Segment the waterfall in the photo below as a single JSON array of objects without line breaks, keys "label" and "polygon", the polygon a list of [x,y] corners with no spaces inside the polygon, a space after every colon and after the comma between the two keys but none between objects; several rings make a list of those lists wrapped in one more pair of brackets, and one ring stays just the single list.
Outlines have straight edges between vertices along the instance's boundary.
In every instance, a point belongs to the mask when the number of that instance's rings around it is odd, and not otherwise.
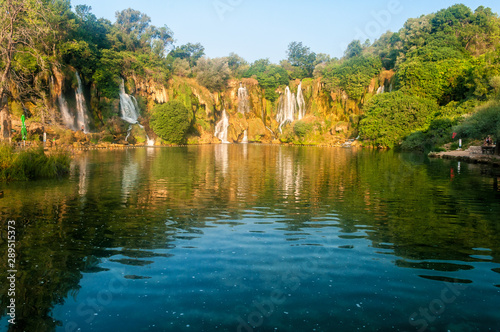
[{"label": "waterfall", "polygon": [[119,92],[120,100],[120,107],[121,115],[122,119],[129,123],[134,124],[138,123],[138,107],[136,99],[132,96],[126,94],[124,81],[123,78],[120,87],[120,94]]},{"label": "waterfall", "polygon": [[129,138],[132,132],[133,127],[131,126],[133,125],[130,125],[127,131],[127,134],[125,138],[125,141],[128,142],[128,138]]},{"label": "waterfall", "polygon": [[[124,79],[121,80],[119,98],[120,96],[120,106],[121,118],[125,121],[131,124],[125,140],[128,141],[129,136],[131,135],[132,125],[138,124],[140,128],[145,129],[138,121],[139,115],[139,107],[136,98],[126,93]],[[145,143],[149,146],[155,146],[155,140],[150,138],[146,133],[147,142]]]},{"label": "waterfall", "polygon": [[77,130],[74,119],[69,110],[68,104],[62,93],[58,96],[58,102],[61,113],[62,118],[64,125],[73,130]]},{"label": "waterfall", "polygon": [[383,94],[385,91],[385,86],[383,85],[379,87],[377,91],[377,95],[379,94]]},{"label": "waterfall", "polygon": [[[70,109],[68,102],[64,96],[62,90],[62,82],[59,83],[61,90],[60,94],[57,97],[62,120],[65,126],[72,130],[78,131],[83,129],[85,133],[89,133],[89,121],[87,108],[85,99],[83,91],[83,85],[80,77],[78,72],[75,72],[75,76],[77,80],[78,85],[75,90],[76,112],[74,108]],[[53,85],[53,80],[51,77],[52,83]]]},{"label": "waterfall", "polygon": [[300,120],[305,117],[306,110],[306,106],[305,101],[302,90],[301,83],[300,83],[297,90],[297,95],[293,94],[287,85],[285,92],[280,98],[278,111],[276,119],[279,124],[279,129],[282,133],[282,127],[288,123],[295,121],[295,119]]},{"label": "waterfall", "polygon": [[247,144],[248,142],[248,130],[245,130],[244,132],[244,136],[242,140],[243,145],[244,144]]},{"label": "waterfall", "polygon": [[76,73],[76,77],[78,82],[78,86],[76,92],[77,119],[77,130],[84,129],[82,130],[86,133],[89,131],[87,111],[84,94],[83,93],[83,88],[81,80],[79,75],[77,71]]},{"label": "waterfall", "polygon": [[238,90],[238,101],[239,99],[238,106],[238,112],[242,113],[243,114],[248,113],[250,112],[250,108],[248,91],[240,82],[240,87]]},{"label": "waterfall", "polygon": [[230,143],[228,140],[228,135],[229,119],[225,110],[223,110],[222,114],[222,118],[217,124],[215,128],[215,137],[216,137],[221,140],[222,143]]},{"label": "waterfall", "polygon": [[[74,122],[72,117],[69,112],[69,108],[67,102],[63,96],[61,90],[61,92],[57,97],[62,120],[64,124],[68,127],[72,129],[74,129]],[[54,78],[53,76],[50,77],[51,91],[55,91],[55,87]]]},{"label": "waterfall", "polygon": [[147,146],[155,146],[155,141],[154,139],[150,139],[150,138],[147,134],[146,132],[147,142]]},{"label": "waterfall", "polygon": [[294,94],[290,92],[289,86],[287,86],[284,94],[280,98],[280,104],[277,116],[276,118],[278,123],[280,124],[279,129],[282,133],[282,127],[286,124],[294,121],[294,116],[296,108],[296,99]]},{"label": "waterfall", "polygon": [[305,106],[305,102],[302,91],[301,84],[301,82],[298,87],[297,94],[298,115],[298,120],[301,120],[305,115],[306,108]]},{"label": "waterfall", "polygon": [[[145,130],[146,140],[146,145],[149,146],[154,146],[155,144],[155,140],[150,138],[146,131]],[[135,124],[130,124],[128,130],[127,129],[127,134],[125,138],[125,141],[128,142],[128,138],[132,135],[133,125]],[[141,124],[137,123],[136,124],[142,129],[146,129]]]}]

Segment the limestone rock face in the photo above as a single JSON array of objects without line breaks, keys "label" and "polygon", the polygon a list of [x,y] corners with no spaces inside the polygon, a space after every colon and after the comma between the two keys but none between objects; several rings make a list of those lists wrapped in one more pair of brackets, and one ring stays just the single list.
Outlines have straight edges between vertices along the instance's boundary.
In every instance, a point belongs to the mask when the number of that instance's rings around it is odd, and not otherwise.
[{"label": "limestone rock face", "polygon": [[[285,127],[293,128],[294,122],[300,118],[313,117],[315,128],[319,128],[316,137],[327,135],[350,135],[351,124],[356,122],[361,114],[363,104],[375,95],[383,86],[387,92],[393,83],[394,72],[386,71],[370,81],[361,100],[353,100],[340,88],[331,90],[320,78],[311,78],[290,81],[288,85],[277,88],[278,99],[272,101],[265,98],[266,92],[255,78],[231,79],[224,90],[220,92],[214,92],[199,84],[195,78],[174,76],[166,83],[160,83],[148,77],[134,74],[124,78],[127,93],[135,97],[141,110],[140,124],[147,127],[155,105],[175,100],[181,101],[191,112],[189,116],[193,126],[188,142],[193,143],[216,143],[220,141],[213,135],[220,115],[225,110],[229,117],[228,142],[241,142],[246,135],[250,142],[269,142],[280,139],[285,131]],[[120,116],[120,99],[112,100],[101,97],[92,85],[88,103],[98,131],[103,131],[110,128],[122,134],[124,128],[117,129],[113,119]],[[56,111],[59,109],[58,97],[75,87],[70,86],[74,80],[69,71],[53,68],[52,70],[50,98]],[[306,110],[295,115],[292,123],[278,123],[277,115],[282,107],[284,95],[287,91],[296,96],[301,95],[300,102],[295,109]],[[1,121],[7,121],[3,129],[8,127],[8,118],[4,115]],[[337,125],[344,122],[348,127]]]},{"label": "limestone rock face", "polygon": [[[263,122],[260,118],[254,118],[248,120],[248,135],[249,141],[260,141],[262,137],[270,136],[271,133],[269,131],[265,126]],[[268,138],[271,139],[271,137]]]},{"label": "limestone rock face", "polygon": [[230,117],[229,123],[228,136],[228,140],[231,142],[235,142],[235,143],[243,141],[244,131],[248,129],[248,123],[246,119],[242,114],[238,113]]}]

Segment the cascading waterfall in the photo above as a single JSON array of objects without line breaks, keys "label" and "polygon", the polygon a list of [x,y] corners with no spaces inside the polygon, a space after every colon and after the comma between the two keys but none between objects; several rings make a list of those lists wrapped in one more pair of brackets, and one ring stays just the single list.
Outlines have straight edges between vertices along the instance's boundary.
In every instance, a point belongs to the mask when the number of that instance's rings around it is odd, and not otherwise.
[{"label": "cascading waterfall", "polygon": [[239,99],[238,106],[238,112],[243,113],[241,114],[249,113],[250,111],[250,107],[248,91],[240,82],[240,87],[238,90],[238,101]]},{"label": "cascading waterfall", "polygon": [[225,110],[223,110],[221,119],[217,124],[215,128],[215,137],[216,137],[221,140],[221,142],[226,144],[230,143],[228,140],[229,119]]},{"label": "cascading waterfall", "polygon": [[138,114],[138,107],[136,99],[132,96],[128,95],[125,91],[125,86],[123,78],[120,87],[120,94],[119,92],[120,100],[120,107],[121,115],[122,119],[129,123],[133,124],[137,124],[139,115]]},{"label": "cascading waterfall", "polygon": [[297,95],[293,94],[287,85],[285,92],[280,98],[278,113],[276,118],[278,123],[280,124],[279,127],[280,132],[282,132],[282,127],[288,123],[292,122],[296,119],[300,120],[305,117],[306,110],[306,106],[305,101],[302,90],[301,83],[300,83],[297,90]]},{"label": "cascading waterfall", "polygon": [[[133,125],[137,125],[144,130],[144,127],[138,122],[139,114],[138,110],[139,110],[138,104],[136,98],[126,93],[124,79],[122,79],[120,86],[120,91],[119,95],[120,99],[120,110],[122,119],[130,124],[125,141],[127,141],[130,136],[132,131]],[[155,140],[150,138],[146,132],[147,143],[145,143],[149,146],[155,146]]]},{"label": "cascading waterfall", "polygon": [[76,109],[76,115],[74,110],[70,110],[68,103],[61,90],[61,94],[57,97],[63,123],[70,129],[78,131],[79,130],[83,130],[86,134],[89,130],[89,122],[85,98],[84,95],[82,82],[78,72],[75,72],[75,76],[77,80],[78,85],[75,91]]},{"label": "cascading waterfall", "polygon": [[62,118],[64,125],[73,130],[77,130],[76,126],[75,125],[74,117],[70,113],[68,104],[62,93],[58,96],[58,102],[61,113]]},{"label": "cascading waterfall", "polygon": [[242,140],[243,145],[244,144],[247,144],[248,142],[248,130],[245,130],[244,132],[244,136]]},{"label": "cascading waterfall", "polygon": [[385,91],[385,86],[383,85],[379,87],[377,91],[377,95],[379,94],[383,94]]},{"label": "cascading waterfall", "polygon": [[154,139],[150,139],[150,138],[147,134],[146,132],[147,142],[147,146],[153,146],[155,145],[155,141]]},{"label": "cascading waterfall", "polygon": [[280,96],[280,104],[277,116],[276,118],[278,123],[280,124],[279,129],[282,133],[282,127],[286,124],[294,121],[294,116],[296,108],[296,101],[295,94],[292,93],[287,85],[284,95]]},{"label": "cascading waterfall", "polygon": [[78,82],[78,86],[76,91],[76,95],[77,117],[77,130],[82,129],[86,133],[89,131],[87,111],[85,99],[83,92],[83,86],[78,72],[76,72],[76,77]]},{"label": "cascading waterfall", "polygon": [[306,109],[305,105],[305,101],[303,95],[301,86],[301,82],[298,87],[297,94],[298,115],[298,120],[301,120],[303,117],[304,119]]}]

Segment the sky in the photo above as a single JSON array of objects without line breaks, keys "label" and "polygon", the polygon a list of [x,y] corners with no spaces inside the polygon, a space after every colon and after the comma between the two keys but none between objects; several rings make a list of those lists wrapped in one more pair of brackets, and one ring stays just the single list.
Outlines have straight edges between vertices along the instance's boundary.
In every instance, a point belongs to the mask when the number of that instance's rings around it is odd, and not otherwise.
[{"label": "sky", "polygon": [[205,55],[211,58],[226,56],[233,52],[250,62],[268,57],[275,64],[286,58],[288,46],[292,41],[301,42],[314,53],[325,53],[331,56],[340,58],[350,42],[357,39],[363,42],[367,39],[373,41],[389,30],[395,32],[402,28],[406,20],[435,12],[461,2],[473,10],[480,6],[490,7],[495,13],[500,13],[500,0],[468,1],[451,1],[421,0],[417,1],[399,0],[342,1],[336,0],[164,0],[72,0],[72,6],[83,4],[91,6],[94,14],[99,18],[105,18],[115,23],[115,12],[132,7],[151,17],[151,23],[157,27],[168,26],[174,33],[175,46],[191,43],[201,43],[205,48]]}]

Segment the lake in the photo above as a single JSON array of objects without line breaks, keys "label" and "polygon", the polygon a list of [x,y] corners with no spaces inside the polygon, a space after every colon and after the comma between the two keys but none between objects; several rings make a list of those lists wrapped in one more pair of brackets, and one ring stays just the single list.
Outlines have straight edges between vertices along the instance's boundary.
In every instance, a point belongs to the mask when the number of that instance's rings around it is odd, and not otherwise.
[{"label": "lake", "polygon": [[[255,145],[219,145],[170,148],[144,148],[113,151],[93,151],[76,156],[68,179],[0,185],[5,196],[0,202],[2,231],[0,285],[2,308],[7,308],[7,221],[14,220],[16,224],[16,331],[402,331],[500,331],[500,172],[491,168],[443,160],[430,160],[422,155],[352,149]],[[8,318],[3,311],[0,331],[8,331]]]}]

